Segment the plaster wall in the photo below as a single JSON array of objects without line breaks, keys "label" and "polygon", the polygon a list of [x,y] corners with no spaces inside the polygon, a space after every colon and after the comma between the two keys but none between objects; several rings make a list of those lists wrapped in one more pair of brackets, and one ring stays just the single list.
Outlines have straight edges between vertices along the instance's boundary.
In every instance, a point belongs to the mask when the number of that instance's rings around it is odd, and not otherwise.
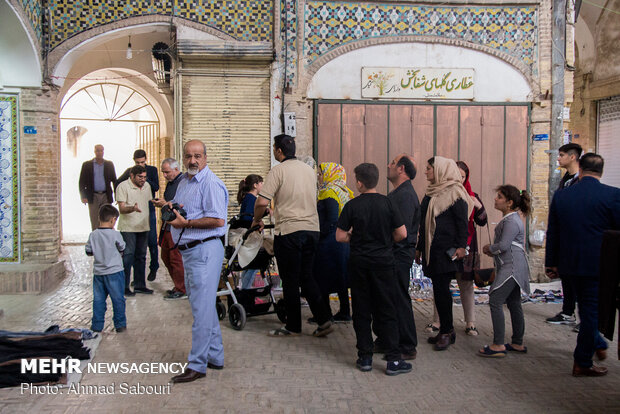
[{"label": "plaster wall", "polygon": [[[574,101],[571,107],[570,123],[568,127],[574,138],[574,142],[579,143],[587,151],[596,151],[597,145],[597,101],[614,96],[620,95],[620,36],[620,25],[618,25],[618,15],[609,11],[610,10],[584,9],[576,24],[575,48],[579,51],[574,74]],[[606,4],[607,9],[614,10],[620,9],[620,0],[612,0]],[[581,7],[593,7],[586,4]]]},{"label": "plaster wall", "polygon": [[29,33],[25,29],[17,14],[9,4],[3,0],[0,0],[0,55],[3,59],[0,59],[0,91],[6,87],[41,87],[41,79],[40,61],[37,50],[34,45]]},{"label": "plaster wall", "polygon": [[[598,20],[596,26],[596,48],[597,56],[594,71],[594,80],[597,81],[616,77],[620,77],[620,25],[618,22],[619,15],[608,11],[604,11]],[[605,6],[610,10],[620,10],[620,0],[610,0]]]},{"label": "plaster wall", "polygon": [[319,69],[312,79],[308,88],[307,97],[313,99],[361,99],[361,68],[365,66],[443,68],[475,68],[474,82],[474,101],[485,102],[525,102],[530,100],[531,90],[525,77],[512,66],[495,57],[474,50],[439,44],[415,43],[405,43],[374,46],[349,52],[334,59]]}]

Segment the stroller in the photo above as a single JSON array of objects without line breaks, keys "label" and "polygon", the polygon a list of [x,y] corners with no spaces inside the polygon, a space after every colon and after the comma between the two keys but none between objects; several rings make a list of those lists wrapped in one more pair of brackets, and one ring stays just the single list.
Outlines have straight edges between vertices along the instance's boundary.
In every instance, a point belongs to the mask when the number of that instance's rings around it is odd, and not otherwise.
[{"label": "stroller", "polygon": [[[230,220],[225,239],[225,262],[221,273],[220,288],[217,293],[216,306],[219,320],[223,320],[226,315],[228,307],[229,322],[235,330],[243,330],[247,317],[276,313],[279,319],[284,322],[286,321],[284,303],[282,299],[276,302],[272,290],[270,267],[273,257],[264,248],[260,248],[250,263],[243,267],[239,265],[238,254],[252,233],[258,230],[258,226],[248,228],[247,221],[240,220],[240,216],[235,216]],[[246,269],[259,269],[261,276],[265,282],[265,287],[242,290],[238,288],[232,271],[240,271]],[[221,300],[222,295],[227,297],[227,307]],[[265,225],[266,229],[273,228],[273,225]],[[233,242],[236,237],[238,240],[235,246]],[[238,236],[242,233],[240,238],[234,235]]]}]

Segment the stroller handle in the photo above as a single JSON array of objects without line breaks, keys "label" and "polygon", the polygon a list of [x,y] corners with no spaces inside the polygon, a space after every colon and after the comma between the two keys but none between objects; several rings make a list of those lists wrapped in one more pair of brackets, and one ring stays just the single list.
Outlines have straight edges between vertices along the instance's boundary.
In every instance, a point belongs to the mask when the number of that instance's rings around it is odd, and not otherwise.
[{"label": "stroller handle", "polygon": [[[245,241],[249,236],[249,235],[255,231],[260,229],[260,226],[253,226],[246,231],[242,237],[243,241]],[[268,224],[263,227],[265,229],[270,229],[276,227],[272,224]]]}]

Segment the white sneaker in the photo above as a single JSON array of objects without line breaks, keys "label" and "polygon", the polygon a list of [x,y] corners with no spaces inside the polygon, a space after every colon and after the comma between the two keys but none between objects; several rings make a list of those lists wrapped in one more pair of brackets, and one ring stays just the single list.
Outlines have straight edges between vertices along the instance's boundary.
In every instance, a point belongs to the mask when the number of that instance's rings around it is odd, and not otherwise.
[{"label": "white sneaker", "polygon": [[576,322],[574,315],[566,315],[561,312],[559,313],[553,317],[548,318],[547,317],[546,322],[552,324],[559,324],[574,325]]}]

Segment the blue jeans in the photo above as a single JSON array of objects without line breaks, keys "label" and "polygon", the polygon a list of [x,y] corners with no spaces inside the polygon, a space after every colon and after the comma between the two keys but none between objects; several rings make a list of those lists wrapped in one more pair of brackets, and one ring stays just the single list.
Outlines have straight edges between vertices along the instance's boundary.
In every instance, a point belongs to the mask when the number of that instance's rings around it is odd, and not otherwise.
[{"label": "blue jeans", "polygon": [[124,270],[116,273],[107,275],[94,275],[93,280],[93,313],[91,330],[96,331],[101,331],[104,326],[105,315],[107,308],[106,303],[108,294],[111,298],[113,309],[113,317],[114,325],[116,329],[127,326],[125,311],[125,302],[124,291],[125,279]]},{"label": "blue jeans", "polygon": [[579,366],[586,367],[590,367],[593,365],[592,358],[596,350],[601,349],[607,349],[608,345],[598,331],[598,293],[599,281],[598,277],[588,276],[568,276],[567,278],[570,282],[577,299],[580,322],[579,332],[577,338],[577,344],[574,353],[574,360]]},{"label": "blue jeans", "polygon": [[258,269],[246,269],[241,272],[242,287],[241,285],[241,290],[251,289],[253,285],[254,280],[259,271]]},{"label": "blue jeans", "polygon": [[129,289],[131,277],[131,272],[132,266],[134,271],[134,288],[146,288],[145,277],[146,256],[148,231],[143,232],[120,232],[126,244],[123,256],[123,261],[125,276],[125,289]]},{"label": "blue jeans", "polygon": [[150,258],[149,271],[157,271],[159,267],[158,243],[157,230],[156,215],[153,207],[151,210],[152,203],[150,204],[149,213],[149,221],[150,229],[148,235],[148,249],[150,254]]},{"label": "blue jeans", "polygon": [[224,254],[224,248],[220,239],[213,239],[181,252],[185,270],[185,288],[188,295],[193,317],[192,332],[192,347],[188,357],[188,368],[201,373],[206,373],[207,363],[223,366],[224,362],[224,351],[220,326],[215,304],[217,291]]}]

